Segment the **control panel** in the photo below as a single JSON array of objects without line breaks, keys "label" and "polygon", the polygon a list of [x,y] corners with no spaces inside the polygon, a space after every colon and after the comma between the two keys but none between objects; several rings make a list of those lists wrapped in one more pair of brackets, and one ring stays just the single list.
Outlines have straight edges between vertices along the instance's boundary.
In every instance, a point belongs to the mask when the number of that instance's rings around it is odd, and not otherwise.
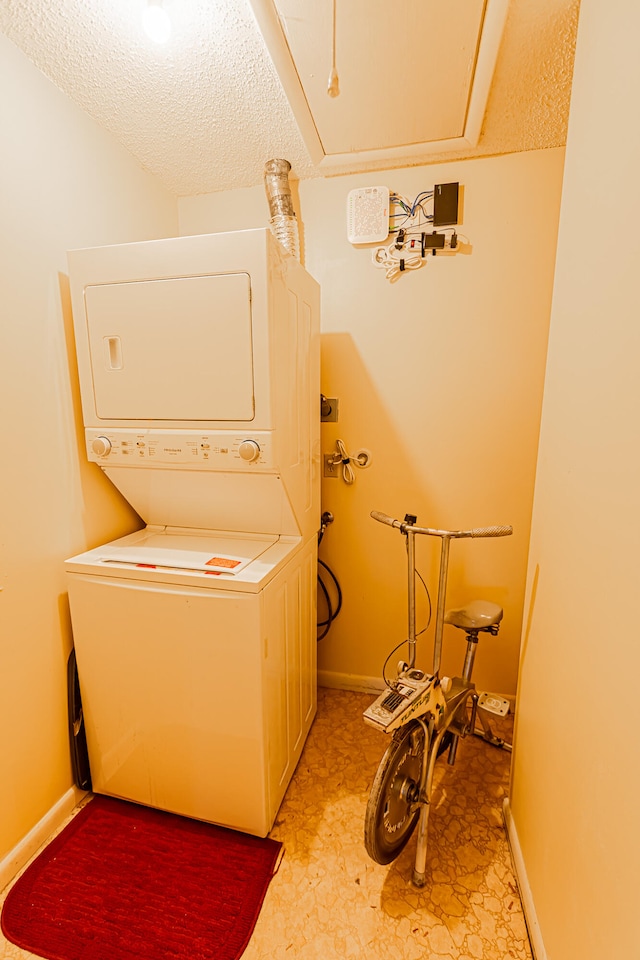
[{"label": "control panel", "polygon": [[384,691],[363,713],[363,718],[368,724],[386,732],[390,732],[414,716],[420,716],[428,712],[432,714],[437,722],[444,712],[445,702],[443,692],[435,677],[414,668],[409,668],[401,673],[392,687]]},{"label": "control panel", "polygon": [[88,459],[105,467],[110,465],[143,467],[172,466],[184,469],[235,471],[241,469],[273,468],[270,432],[260,431],[246,435],[233,434],[229,432],[166,431],[125,429],[107,429],[91,428],[86,430],[86,442]]}]

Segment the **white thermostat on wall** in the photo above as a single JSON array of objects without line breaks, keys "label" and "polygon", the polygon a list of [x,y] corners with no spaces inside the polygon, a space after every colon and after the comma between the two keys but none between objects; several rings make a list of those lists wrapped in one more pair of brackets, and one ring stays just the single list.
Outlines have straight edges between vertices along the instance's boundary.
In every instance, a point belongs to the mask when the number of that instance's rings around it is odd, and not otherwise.
[{"label": "white thermostat on wall", "polygon": [[374,186],[357,188],[349,192],[347,199],[347,234],[349,242],[354,244],[379,242],[385,240],[389,234],[389,188],[384,186]]}]

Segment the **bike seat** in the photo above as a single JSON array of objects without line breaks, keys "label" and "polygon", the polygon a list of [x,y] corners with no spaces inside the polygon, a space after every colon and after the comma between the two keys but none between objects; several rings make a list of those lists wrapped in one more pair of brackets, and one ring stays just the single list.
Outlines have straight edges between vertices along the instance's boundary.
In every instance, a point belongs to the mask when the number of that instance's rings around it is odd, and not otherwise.
[{"label": "bike seat", "polygon": [[472,601],[461,608],[447,611],[443,622],[468,631],[487,630],[501,621],[503,617],[503,609],[497,604],[487,601],[478,600]]}]

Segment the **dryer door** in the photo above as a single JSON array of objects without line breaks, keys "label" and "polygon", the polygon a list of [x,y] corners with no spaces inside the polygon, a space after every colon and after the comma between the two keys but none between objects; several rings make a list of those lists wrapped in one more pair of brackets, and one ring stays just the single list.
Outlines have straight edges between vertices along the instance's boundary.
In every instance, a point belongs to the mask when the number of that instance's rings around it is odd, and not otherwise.
[{"label": "dryer door", "polygon": [[85,289],[85,304],[96,410],[100,419],[128,421],[229,421],[250,422],[254,417],[254,396],[250,278],[247,273],[229,274],[89,285]]}]

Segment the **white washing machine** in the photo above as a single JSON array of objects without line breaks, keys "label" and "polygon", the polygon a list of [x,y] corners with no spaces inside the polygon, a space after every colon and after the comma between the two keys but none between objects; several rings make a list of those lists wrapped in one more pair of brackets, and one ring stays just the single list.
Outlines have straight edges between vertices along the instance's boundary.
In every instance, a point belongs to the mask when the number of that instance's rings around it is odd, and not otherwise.
[{"label": "white washing machine", "polygon": [[304,744],[316,707],[316,555],[319,520],[319,297],[317,283],[264,229],[73,251],[68,255],[87,452],[140,514],[145,528],[65,562],[93,790],[264,836],[269,831]]}]

